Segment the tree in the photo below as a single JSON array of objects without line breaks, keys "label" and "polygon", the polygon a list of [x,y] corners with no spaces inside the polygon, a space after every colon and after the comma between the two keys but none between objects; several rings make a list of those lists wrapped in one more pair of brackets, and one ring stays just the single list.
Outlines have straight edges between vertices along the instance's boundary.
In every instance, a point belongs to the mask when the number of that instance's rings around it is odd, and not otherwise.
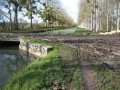
[{"label": "tree", "polygon": [[56,0],[46,0],[45,2],[41,3],[43,7],[43,8],[40,9],[39,14],[40,16],[46,24],[46,27],[52,27],[56,25],[56,26],[60,25],[58,26],[73,26],[71,25],[75,24],[71,17],[65,12],[66,11],[62,9],[61,5],[59,0],[54,1]]},{"label": "tree", "polygon": [[10,27],[9,27],[11,31],[12,27],[12,12],[11,5],[9,1],[6,1],[4,0],[2,3],[5,7],[6,8],[8,9],[8,13],[10,18]]},{"label": "tree", "polygon": [[18,26],[18,11],[21,11],[22,7],[21,4],[25,2],[27,0],[5,0],[7,1],[9,6],[8,6],[10,10],[10,7],[13,7],[14,15],[14,17],[15,29],[19,30],[17,29],[19,29]]},{"label": "tree", "polygon": [[24,0],[26,1],[22,4],[23,6],[27,11],[24,15],[24,16],[28,16],[28,17],[31,21],[31,29],[33,29],[33,23],[32,25],[33,21],[33,15],[37,13],[36,8],[37,10],[36,1],[34,0]]},{"label": "tree", "polygon": [[[88,28],[87,26],[91,25],[91,30],[99,31],[98,30],[98,29],[102,29],[102,28],[107,30],[107,31],[112,29],[116,29],[119,30],[120,18],[120,10],[119,12],[120,8],[120,0],[82,0],[80,4],[80,8],[78,22],[79,25],[83,25],[84,22],[84,27],[87,28]],[[89,25],[89,20],[92,23],[90,24]],[[97,28],[98,27],[100,28]]]}]

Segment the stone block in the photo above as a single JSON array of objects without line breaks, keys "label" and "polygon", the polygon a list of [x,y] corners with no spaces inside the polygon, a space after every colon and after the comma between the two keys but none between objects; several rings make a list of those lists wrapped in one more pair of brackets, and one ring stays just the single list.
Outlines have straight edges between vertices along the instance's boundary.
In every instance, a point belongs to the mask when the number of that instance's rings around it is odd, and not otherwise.
[{"label": "stone block", "polygon": [[36,43],[33,43],[27,42],[22,39],[20,41],[19,49],[25,50],[26,51],[39,57],[43,57],[47,55],[49,51],[50,51],[54,48],[50,46],[49,46]]}]

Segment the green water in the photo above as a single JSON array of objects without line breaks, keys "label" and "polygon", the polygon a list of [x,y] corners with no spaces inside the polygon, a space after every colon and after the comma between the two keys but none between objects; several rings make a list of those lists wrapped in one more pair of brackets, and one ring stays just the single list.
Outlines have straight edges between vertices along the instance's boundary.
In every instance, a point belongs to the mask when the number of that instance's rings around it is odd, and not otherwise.
[{"label": "green water", "polygon": [[62,35],[66,34],[64,35],[73,33],[77,30],[75,28],[71,28],[69,29],[57,30],[49,31],[42,33],[39,34],[57,34],[55,35],[60,34],[64,34]]}]

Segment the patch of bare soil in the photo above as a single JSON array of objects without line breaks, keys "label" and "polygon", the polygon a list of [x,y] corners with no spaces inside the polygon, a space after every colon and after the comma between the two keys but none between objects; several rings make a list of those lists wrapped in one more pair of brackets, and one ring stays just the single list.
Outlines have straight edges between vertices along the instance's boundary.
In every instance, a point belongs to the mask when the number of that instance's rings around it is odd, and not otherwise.
[{"label": "patch of bare soil", "polygon": [[[96,75],[96,73],[92,71],[91,67],[95,65],[97,65],[97,66],[101,64],[101,62],[104,63],[103,61],[106,60],[115,60],[113,61],[119,60],[120,56],[120,37],[116,35],[117,36],[112,35],[108,36],[104,36],[100,35],[102,36],[42,36],[36,37],[34,38],[42,39],[46,39],[48,41],[52,41],[50,42],[56,41],[60,43],[64,44],[73,48],[77,48],[76,49],[77,54],[76,57],[79,62],[79,66],[81,66],[82,67],[77,67],[78,70],[79,68],[81,73],[82,72],[84,79],[85,80],[81,82],[84,82],[84,90],[102,90],[99,88],[101,88],[99,84],[100,84],[99,80]],[[70,67],[66,66],[65,67],[67,71],[65,75],[67,76],[64,78],[67,78],[74,75],[74,72],[76,69],[76,65],[69,65],[68,62],[65,61],[64,64],[66,63],[70,66],[72,66],[72,68],[70,71]],[[68,80],[69,84],[68,87],[70,87],[69,90],[81,90],[80,88],[74,89],[73,86],[76,86],[70,81],[73,79],[69,78]],[[66,57],[67,59],[65,60],[72,60],[73,62],[71,63],[74,63],[75,58],[74,60],[69,58],[70,57]],[[66,56],[70,56],[69,55],[65,55],[66,53],[65,51],[64,55]],[[78,64],[77,62],[74,64]],[[71,72],[72,70],[72,74]],[[69,72],[69,76],[68,74]],[[75,80],[77,80],[76,78]]]},{"label": "patch of bare soil", "polygon": [[[98,79],[97,79],[95,74],[91,71],[91,65],[93,64],[89,63],[88,58],[89,58],[87,50],[83,49],[85,50],[79,48],[82,48],[82,46],[78,46],[78,50],[77,53],[78,51],[78,56],[80,61],[82,73],[84,78],[84,90],[99,90],[99,83]],[[86,46],[84,45],[83,45],[84,47]]]},{"label": "patch of bare soil", "polygon": [[[120,61],[119,59],[120,57],[120,46],[119,42],[112,42],[110,41],[108,42],[109,39],[103,43],[79,43],[77,47],[78,47],[78,51],[77,49],[79,59],[81,63],[80,62],[82,71],[84,78],[84,90],[101,90],[100,83],[100,82],[95,73],[96,72],[93,72],[91,68],[93,67],[91,66],[96,66],[96,65],[98,66],[102,64],[104,64],[108,66],[108,68],[113,69],[115,69],[117,64],[115,65],[114,65],[116,61],[117,62],[118,61]],[[113,64],[111,66],[111,62],[114,62]],[[106,61],[110,63],[105,63]]]}]

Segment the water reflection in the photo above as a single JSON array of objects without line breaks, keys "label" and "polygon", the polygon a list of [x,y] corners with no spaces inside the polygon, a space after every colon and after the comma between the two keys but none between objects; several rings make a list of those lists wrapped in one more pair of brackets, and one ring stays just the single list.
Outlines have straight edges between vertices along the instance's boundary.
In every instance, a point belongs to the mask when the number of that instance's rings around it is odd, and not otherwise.
[{"label": "water reflection", "polygon": [[[4,47],[0,45],[0,88],[4,87],[2,86],[5,85],[8,80],[12,74],[16,72],[16,71],[20,69],[26,65],[31,61],[28,60],[33,59],[37,58],[35,57],[29,57],[29,54],[28,53],[23,51],[19,51],[19,50],[18,46],[14,46],[14,45],[9,47],[5,47],[4,45]],[[30,56],[32,56],[31,54]]]}]

